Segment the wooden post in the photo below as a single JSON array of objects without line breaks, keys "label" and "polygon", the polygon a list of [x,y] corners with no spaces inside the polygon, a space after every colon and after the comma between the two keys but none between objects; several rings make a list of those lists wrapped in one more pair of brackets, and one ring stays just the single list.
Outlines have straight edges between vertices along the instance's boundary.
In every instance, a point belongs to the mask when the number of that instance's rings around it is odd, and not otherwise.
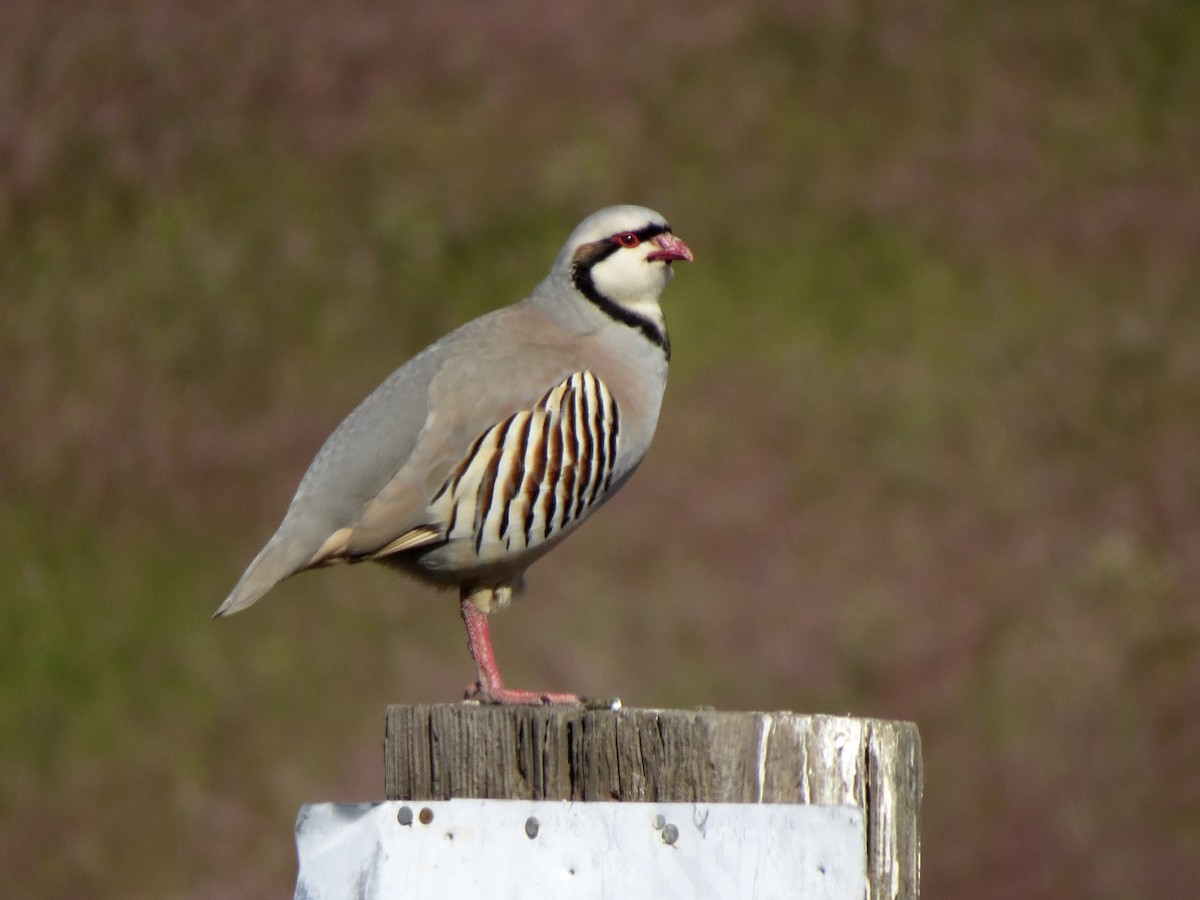
[{"label": "wooden post", "polygon": [[575,707],[447,705],[389,706],[385,747],[388,800],[508,799],[581,801],[795,803],[856,806],[864,811],[867,831],[867,875],[870,898],[916,898],[919,893],[919,813],[922,785],[920,739],[914,723],[780,712],[739,712],[635,709],[591,710]]}]

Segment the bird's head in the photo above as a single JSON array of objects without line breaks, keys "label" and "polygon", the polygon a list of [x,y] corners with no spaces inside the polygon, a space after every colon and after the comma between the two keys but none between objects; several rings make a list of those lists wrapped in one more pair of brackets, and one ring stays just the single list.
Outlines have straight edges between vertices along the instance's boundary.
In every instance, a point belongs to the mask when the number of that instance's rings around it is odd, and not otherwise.
[{"label": "bird's head", "polygon": [[673,234],[664,217],[652,210],[638,206],[625,205],[606,208],[589,216],[571,233],[555,265],[568,268],[575,287],[595,302],[608,303],[660,323],[662,318],[657,301],[672,277],[671,262],[693,260],[693,254],[686,244]]}]

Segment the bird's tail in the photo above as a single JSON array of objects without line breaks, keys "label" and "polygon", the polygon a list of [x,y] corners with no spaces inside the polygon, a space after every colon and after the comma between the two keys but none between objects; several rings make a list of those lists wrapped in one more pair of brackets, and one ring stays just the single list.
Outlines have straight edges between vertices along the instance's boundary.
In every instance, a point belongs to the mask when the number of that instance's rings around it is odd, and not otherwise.
[{"label": "bird's tail", "polygon": [[281,581],[303,568],[304,559],[297,560],[296,547],[276,534],[252,561],[229,595],[215,613],[213,617],[222,617],[241,611],[254,603]]}]

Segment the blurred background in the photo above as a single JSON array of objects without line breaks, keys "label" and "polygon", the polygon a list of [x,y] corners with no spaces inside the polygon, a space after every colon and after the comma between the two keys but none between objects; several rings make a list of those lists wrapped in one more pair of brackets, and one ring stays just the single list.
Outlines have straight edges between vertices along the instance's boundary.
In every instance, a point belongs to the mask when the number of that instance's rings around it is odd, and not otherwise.
[{"label": "blurred background", "polygon": [[924,740],[923,886],[926,897],[1104,898],[1188,896],[1200,876],[1200,5],[1189,2],[842,3],[435,3],[133,0],[88,5],[34,0],[0,5],[0,866],[13,897],[287,897],[295,879],[292,821],[304,801],[381,799],[384,705],[456,700],[473,674],[454,598],[368,566],[301,575],[231,621],[208,618],[275,525],[320,441],[368,390],[432,338],[531,289],[576,221],[610,202],[637,202],[662,210],[697,254],[664,298],[676,355],[657,442],[632,484],[577,536],[531,570],[529,593],[493,623],[498,655],[511,685],[623,697],[626,705],[782,709],[916,720]]}]

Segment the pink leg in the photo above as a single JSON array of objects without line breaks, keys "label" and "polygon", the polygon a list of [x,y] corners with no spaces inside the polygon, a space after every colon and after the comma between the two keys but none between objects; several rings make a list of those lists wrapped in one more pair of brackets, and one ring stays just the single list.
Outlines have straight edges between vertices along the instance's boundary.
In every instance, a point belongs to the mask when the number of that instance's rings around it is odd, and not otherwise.
[{"label": "pink leg", "polygon": [[468,634],[468,647],[477,668],[479,680],[467,697],[487,703],[502,704],[581,704],[580,698],[573,694],[529,691],[509,689],[504,686],[493,651],[487,617],[467,596],[463,596],[460,603],[461,612]]}]

